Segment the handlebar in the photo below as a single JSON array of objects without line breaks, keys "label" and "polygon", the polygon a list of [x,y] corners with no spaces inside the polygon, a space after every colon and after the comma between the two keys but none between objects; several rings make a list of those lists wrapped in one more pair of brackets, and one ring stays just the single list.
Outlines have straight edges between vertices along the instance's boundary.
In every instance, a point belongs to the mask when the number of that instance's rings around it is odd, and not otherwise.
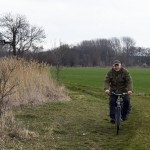
[{"label": "handlebar", "polygon": [[120,93],[118,94],[114,92],[111,92],[111,94],[113,94],[117,96],[121,96],[128,95],[128,93]]}]

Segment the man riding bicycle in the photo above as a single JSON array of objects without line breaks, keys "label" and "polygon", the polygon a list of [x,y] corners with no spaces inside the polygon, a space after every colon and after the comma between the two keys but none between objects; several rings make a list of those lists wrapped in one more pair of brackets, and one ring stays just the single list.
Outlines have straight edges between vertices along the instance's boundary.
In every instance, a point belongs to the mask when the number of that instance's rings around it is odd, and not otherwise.
[{"label": "man riding bicycle", "polygon": [[104,87],[105,93],[109,95],[109,99],[110,117],[110,121],[111,123],[115,123],[115,111],[117,96],[113,94],[111,94],[112,92],[120,94],[123,93],[129,93],[126,95],[124,95],[123,100],[123,107],[122,120],[127,120],[128,114],[130,110],[130,94],[132,94],[132,79],[129,73],[126,69],[122,67],[121,62],[119,60],[115,60],[113,63],[113,66],[111,70],[107,73],[104,83]]}]

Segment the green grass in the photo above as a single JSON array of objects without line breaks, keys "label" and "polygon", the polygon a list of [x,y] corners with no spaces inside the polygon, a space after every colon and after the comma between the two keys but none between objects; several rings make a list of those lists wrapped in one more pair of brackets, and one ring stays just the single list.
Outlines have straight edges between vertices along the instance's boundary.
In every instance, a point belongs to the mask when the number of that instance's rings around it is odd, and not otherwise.
[{"label": "green grass", "polygon": [[137,68],[135,69],[134,67],[133,69],[129,69],[129,70],[131,73],[133,80],[134,87],[134,91],[137,93],[146,93],[150,94],[150,82],[149,77],[150,73],[150,69],[146,68],[139,68],[141,69]]},{"label": "green grass", "polygon": [[[121,129],[118,136],[116,135],[115,126],[109,123],[109,111],[108,96],[105,95],[103,91],[103,80],[108,68],[103,69],[99,68],[64,68],[61,72],[61,79],[62,83],[66,85],[69,90],[69,94],[72,100],[68,102],[51,102],[37,107],[31,108],[25,108],[22,110],[15,110],[16,118],[23,122],[26,127],[30,130],[35,132],[39,134],[39,137],[28,141],[21,141],[17,139],[13,139],[6,141],[5,146],[2,147],[5,149],[21,149],[50,150],[148,150],[150,146],[150,136],[149,134],[150,128],[149,124],[150,120],[150,97],[146,96],[143,97],[139,96],[132,96],[132,111],[129,117],[128,121],[122,123]],[[134,82],[134,91],[138,93],[149,93],[150,81],[146,79],[150,73],[149,69],[129,69],[132,75]]]},{"label": "green grass", "polygon": [[[72,84],[84,86],[88,86],[100,89],[101,90],[103,90],[103,85],[105,76],[107,72],[110,68],[68,68],[64,68],[62,72],[61,70],[61,81],[66,84]],[[149,77],[150,73],[150,69],[144,68],[130,68],[128,69],[133,79],[133,88],[135,93],[146,93],[150,94],[150,82]]]}]

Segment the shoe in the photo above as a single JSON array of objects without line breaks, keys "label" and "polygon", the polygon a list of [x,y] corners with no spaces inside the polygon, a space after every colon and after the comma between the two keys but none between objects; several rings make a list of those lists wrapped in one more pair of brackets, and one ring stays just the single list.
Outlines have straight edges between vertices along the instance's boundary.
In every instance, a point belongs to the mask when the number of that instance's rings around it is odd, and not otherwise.
[{"label": "shoe", "polygon": [[125,121],[129,118],[127,116],[123,116],[122,119],[124,121]]},{"label": "shoe", "polygon": [[115,124],[115,119],[111,119],[110,122],[110,123]]},{"label": "shoe", "polygon": [[127,113],[129,114],[131,111],[132,106],[130,106]]}]

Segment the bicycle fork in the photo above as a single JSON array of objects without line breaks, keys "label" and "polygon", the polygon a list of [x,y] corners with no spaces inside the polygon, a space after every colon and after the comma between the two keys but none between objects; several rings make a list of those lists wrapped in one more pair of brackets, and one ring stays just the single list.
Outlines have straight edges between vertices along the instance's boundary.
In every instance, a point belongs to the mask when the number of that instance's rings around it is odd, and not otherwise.
[{"label": "bicycle fork", "polygon": [[117,103],[117,105],[115,109],[115,121],[116,125],[117,133],[118,134],[120,128],[121,114],[121,101],[118,99],[116,103]]}]

